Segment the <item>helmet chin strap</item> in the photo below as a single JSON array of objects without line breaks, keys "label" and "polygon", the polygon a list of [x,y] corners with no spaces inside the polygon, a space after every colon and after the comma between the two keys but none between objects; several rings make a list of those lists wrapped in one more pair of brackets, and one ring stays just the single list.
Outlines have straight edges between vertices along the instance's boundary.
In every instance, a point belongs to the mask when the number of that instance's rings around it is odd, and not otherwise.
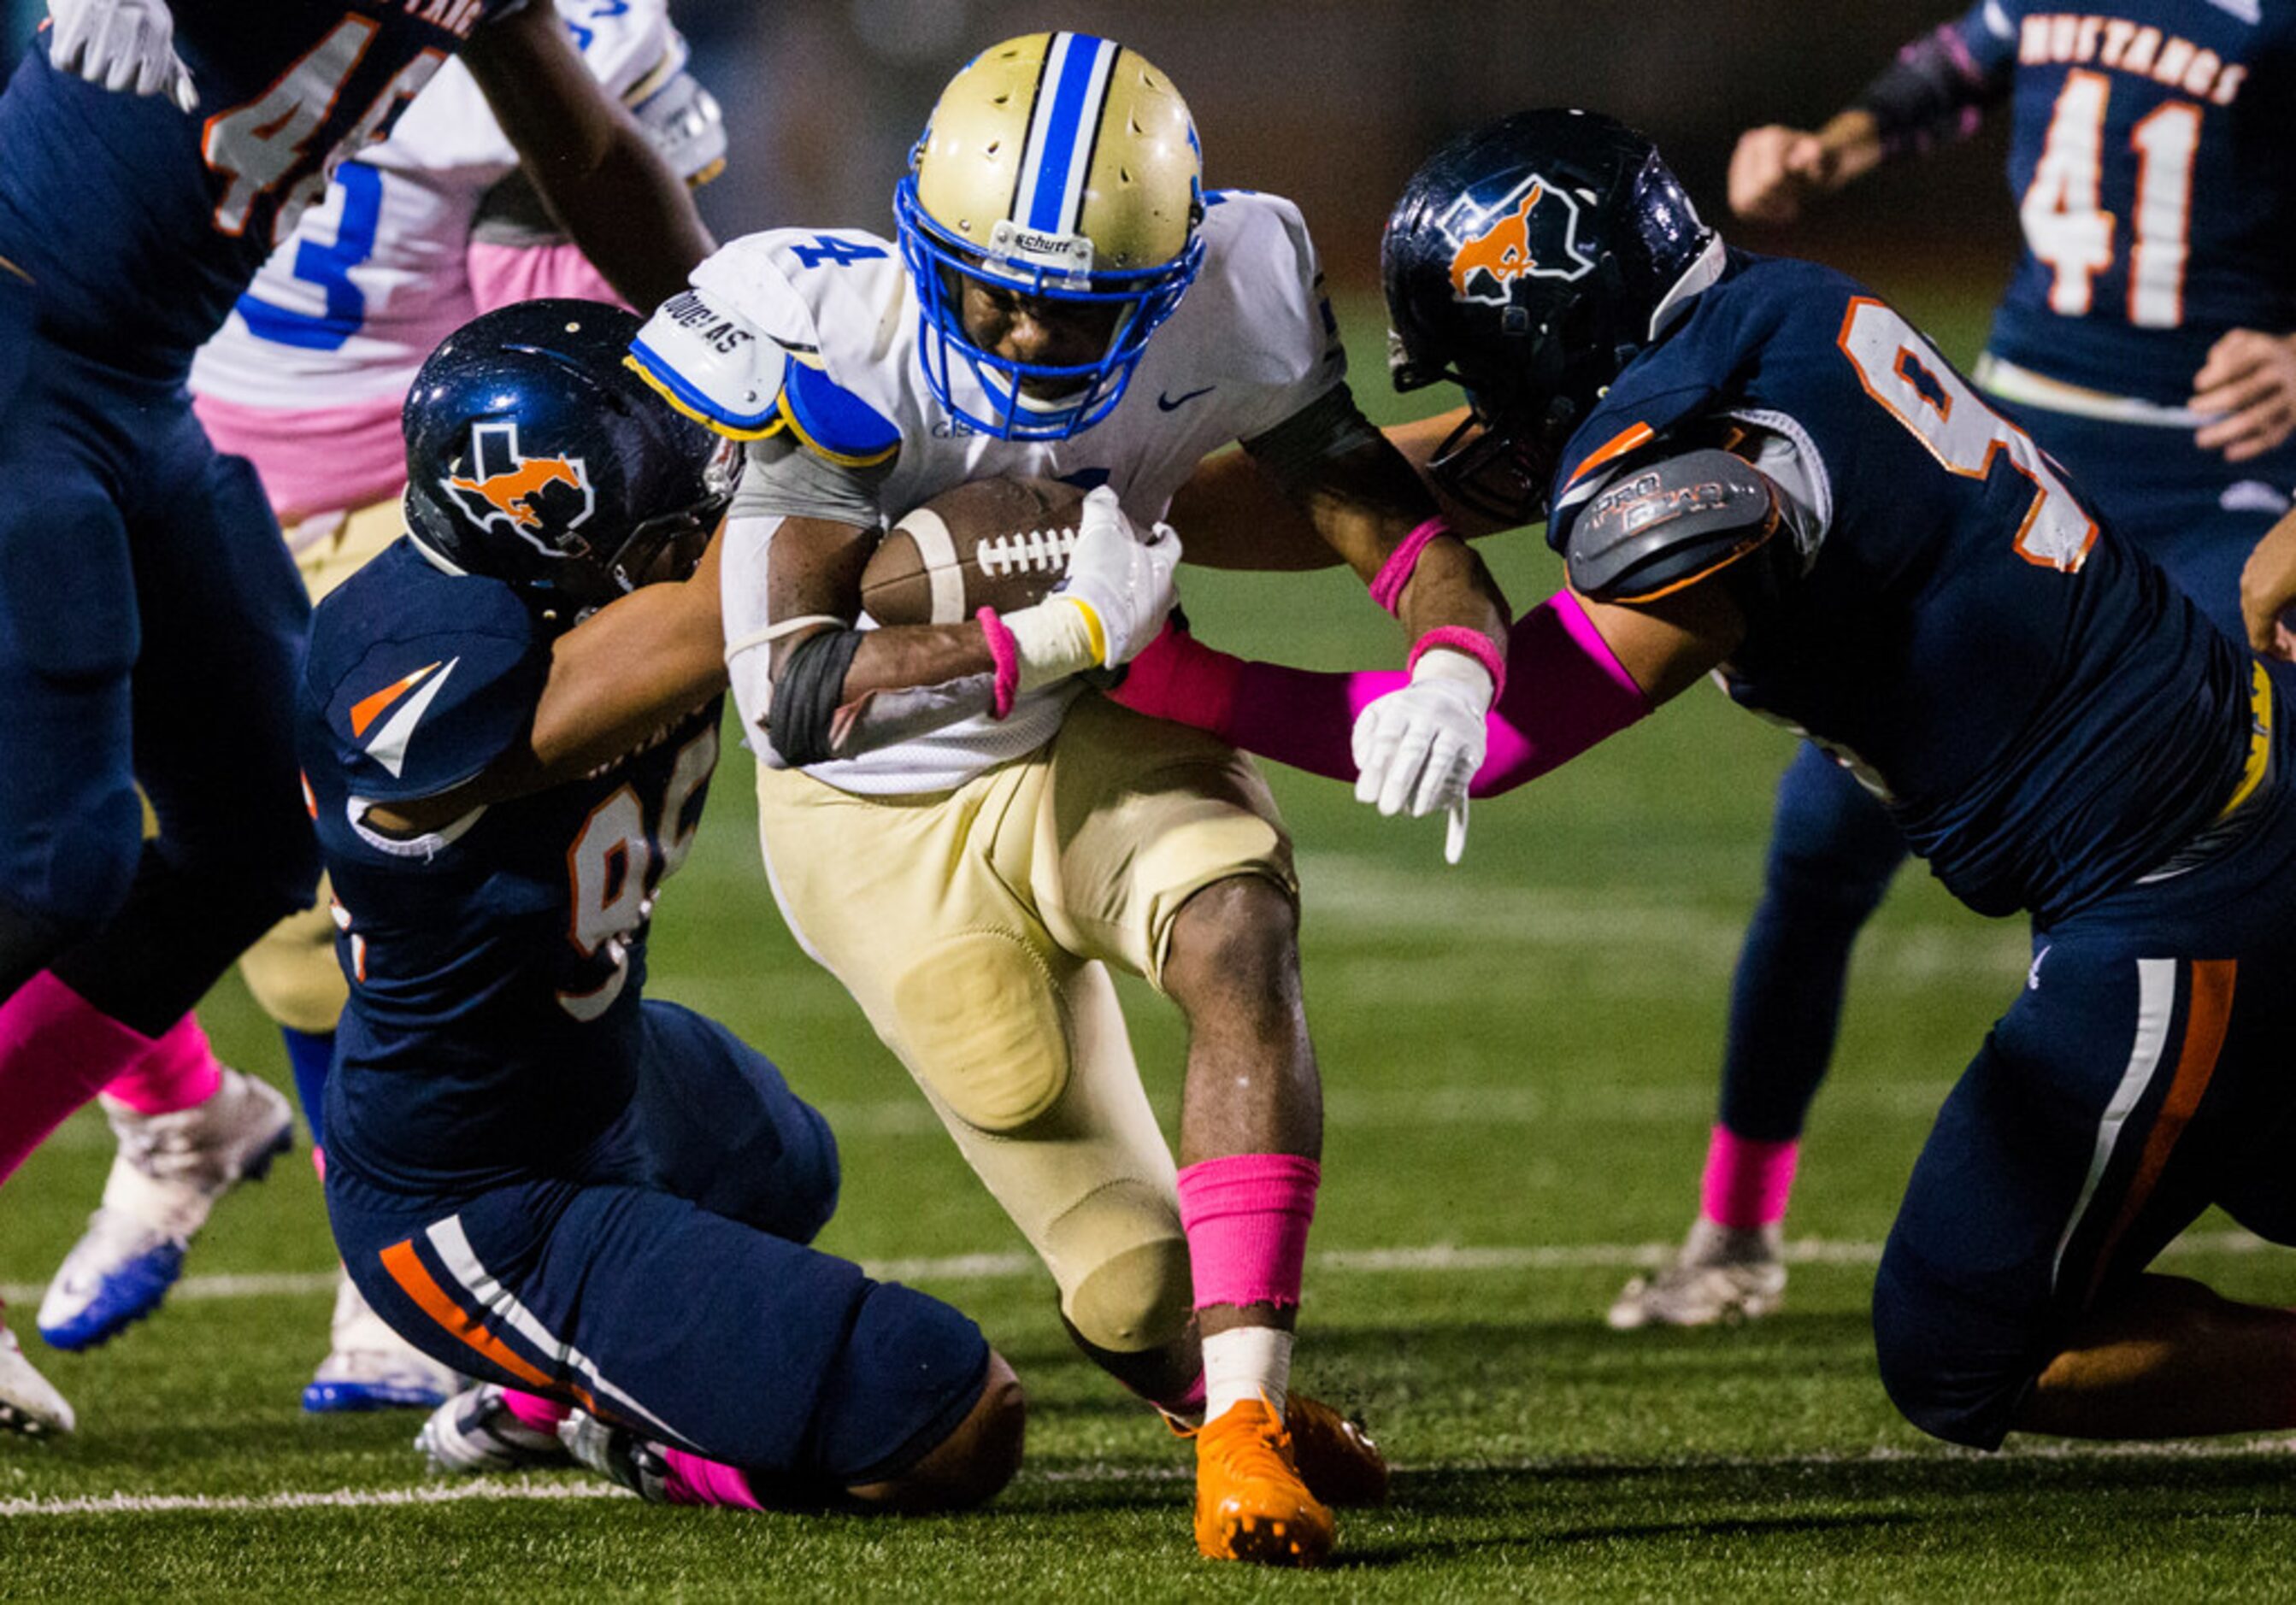
[{"label": "helmet chin strap", "polygon": [[1654,343],[1679,317],[1687,313],[1693,299],[1718,279],[1726,262],[1726,250],[1720,234],[1712,233],[1698,257],[1659,301],[1650,319],[1648,340]]}]

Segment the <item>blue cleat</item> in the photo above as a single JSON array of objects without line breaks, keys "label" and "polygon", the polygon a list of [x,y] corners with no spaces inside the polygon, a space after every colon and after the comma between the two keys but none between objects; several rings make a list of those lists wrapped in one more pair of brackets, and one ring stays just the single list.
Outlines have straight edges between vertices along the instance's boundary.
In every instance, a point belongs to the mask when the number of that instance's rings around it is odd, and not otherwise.
[{"label": "blue cleat", "polygon": [[226,1068],[217,1093],[190,1110],[145,1116],[106,1097],[102,1102],[119,1145],[98,1208],[53,1280],[37,1315],[37,1329],[51,1347],[71,1352],[101,1344],[157,1308],[180,1273],[185,1251],[217,1199],[242,1180],[258,1180],[291,1144],[292,1116],[284,1096],[262,1081]]},{"label": "blue cleat", "polygon": [[406,1408],[432,1409],[446,1403],[465,1386],[460,1375],[404,1340],[369,1306],[347,1273],[339,1282],[332,1324],[331,1350],[302,1392],[302,1408],[308,1413],[342,1413]]}]

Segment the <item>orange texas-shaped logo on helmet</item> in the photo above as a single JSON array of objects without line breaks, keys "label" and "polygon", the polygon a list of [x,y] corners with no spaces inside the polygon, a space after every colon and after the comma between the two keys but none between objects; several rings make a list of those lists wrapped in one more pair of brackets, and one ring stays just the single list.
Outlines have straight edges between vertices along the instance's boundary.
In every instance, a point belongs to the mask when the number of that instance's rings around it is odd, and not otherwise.
[{"label": "orange texas-shaped logo on helmet", "polygon": [[1504,305],[1510,299],[1510,286],[1525,275],[1574,280],[1592,270],[1595,260],[1578,242],[1578,212],[1577,201],[1566,192],[1529,174],[1495,204],[1479,204],[1472,195],[1461,196],[1440,221],[1454,247],[1448,275],[1456,299]]},{"label": "orange texas-shaped logo on helmet", "polygon": [[447,476],[441,483],[467,518],[483,528],[496,522],[550,556],[566,555],[569,536],[588,519],[594,507],[594,494],[582,457],[528,456],[521,450],[516,421],[480,422],[472,427],[471,472]]}]

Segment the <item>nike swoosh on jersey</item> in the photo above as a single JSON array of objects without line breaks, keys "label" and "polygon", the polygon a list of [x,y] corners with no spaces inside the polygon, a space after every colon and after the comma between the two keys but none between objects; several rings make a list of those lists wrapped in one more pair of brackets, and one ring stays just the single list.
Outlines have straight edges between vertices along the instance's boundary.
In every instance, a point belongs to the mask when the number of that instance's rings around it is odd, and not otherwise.
[{"label": "nike swoosh on jersey", "polygon": [[443,688],[459,661],[459,656],[440,667],[439,672],[387,719],[366,747],[367,755],[381,765],[395,779],[402,774],[407,746],[415,727]]},{"label": "nike swoosh on jersey", "polygon": [[1190,401],[1210,393],[1217,386],[1208,386],[1187,392],[1176,398],[1167,394],[1160,394],[1157,404],[1160,411],[1168,413],[1177,410]]}]

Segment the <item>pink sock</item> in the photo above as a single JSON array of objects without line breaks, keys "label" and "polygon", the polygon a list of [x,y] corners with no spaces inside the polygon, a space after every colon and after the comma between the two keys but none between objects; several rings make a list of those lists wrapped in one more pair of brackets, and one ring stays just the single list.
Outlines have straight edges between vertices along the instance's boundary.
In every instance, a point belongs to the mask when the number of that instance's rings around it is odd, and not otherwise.
[{"label": "pink sock", "polygon": [[504,1391],[504,1402],[512,1415],[522,1425],[537,1432],[553,1433],[571,1414],[571,1407],[548,1397],[506,1388]]},{"label": "pink sock", "polygon": [[1798,1158],[1799,1140],[1764,1142],[1741,1138],[1718,1123],[1713,1129],[1702,1183],[1702,1212],[1706,1218],[1726,1227],[1741,1230],[1756,1230],[1780,1222],[1785,1215]]},{"label": "pink sock", "polygon": [[64,1118],[94,1097],[117,1073],[153,1047],[153,1041],[95,1009],[51,973],[43,970],[0,1005],[0,1181],[4,1181]]},{"label": "pink sock", "polygon": [[709,1460],[690,1452],[665,1446],[662,1454],[674,1476],[668,1485],[668,1503],[675,1504],[713,1505],[756,1511],[766,1510],[750,1488],[746,1474],[735,1467]]},{"label": "pink sock", "polygon": [[143,1115],[160,1115],[182,1110],[211,1098],[220,1086],[221,1068],[195,1015],[188,1013],[150,1045],[149,1050],[105,1085],[104,1093]]},{"label": "pink sock", "polygon": [[1306,1245],[1321,1170],[1316,1160],[1279,1152],[1214,1158],[1180,1169],[1177,1179],[1180,1213],[1191,1255],[1195,1306],[1271,1304],[1296,1307],[1300,1301]]}]

